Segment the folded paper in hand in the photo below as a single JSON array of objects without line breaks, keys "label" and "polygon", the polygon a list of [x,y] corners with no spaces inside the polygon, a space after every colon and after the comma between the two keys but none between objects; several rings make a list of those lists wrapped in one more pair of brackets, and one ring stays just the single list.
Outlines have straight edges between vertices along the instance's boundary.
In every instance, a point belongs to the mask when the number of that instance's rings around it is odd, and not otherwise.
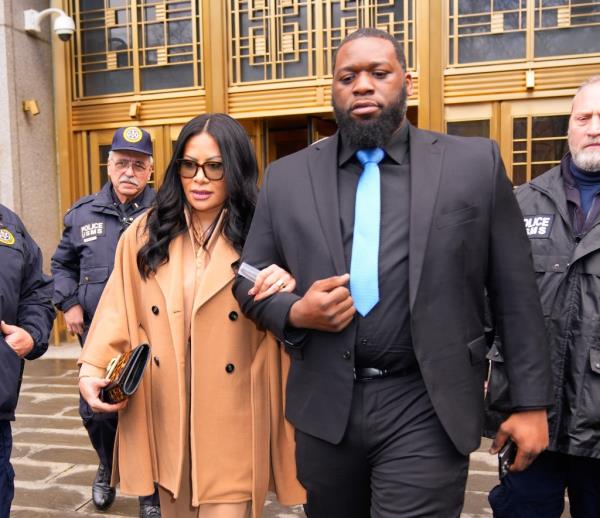
[{"label": "folded paper in hand", "polygon": [[111,360],[107,368],[107,378],[111,383],[101,390],[100,399],[107,403],[114,404],[123,401],[133,394],[138,387],[142,379],[144,371],[150,356],[150,348],[148,344],[141,344],[133,349]]},{"label": "folded paper in hand", "polygon": [[247,263],[243,262],[240,266],[238,270],[238,275],[239,275],[249,280],[254,283],[256,281],[257,277],[260,272],[260,270],[251,265]]}]

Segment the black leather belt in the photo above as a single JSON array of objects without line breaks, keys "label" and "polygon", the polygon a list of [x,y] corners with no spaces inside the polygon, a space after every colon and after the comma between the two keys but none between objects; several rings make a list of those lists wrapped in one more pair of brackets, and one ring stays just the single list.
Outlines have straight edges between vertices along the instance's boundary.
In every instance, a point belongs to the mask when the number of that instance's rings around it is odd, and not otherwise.
[{"label": "black leather belt", "polygon": [[408,375],[418,371],[418,365],[415,364],[411,366],[403,369],[398,369],[394,370],[390,369],[380,369],[369,367],[354,367],[354,379],[359,382],[368,381],[390,377],[399,377]]}]

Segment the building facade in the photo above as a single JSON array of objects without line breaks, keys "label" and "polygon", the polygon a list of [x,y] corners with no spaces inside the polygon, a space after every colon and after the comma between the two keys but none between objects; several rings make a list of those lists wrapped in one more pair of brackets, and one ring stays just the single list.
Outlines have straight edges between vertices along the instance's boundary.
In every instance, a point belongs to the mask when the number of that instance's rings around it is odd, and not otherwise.
[{"label": "building facade", "polygon": [[57,115],[62,209],[79,196],[98,189],[106,177],[105,163],[113,129],[124,124],[139,124],[151,131],[155,144],[157,165],[155,183],[159,183],[181,125],[197,114],[208,111],[225,111],[243,122],[254,143],[261,166],[336,130],[332,116],[330,86],[333,51],[346,34],[362,26],[374,26],[392,32],[404,45],[409,68],[415,79],[414,93],[409,100],[409,118],[420,127],[458,134],[488,136],[498,140],[507,169],[516,186],[534,177],[558,162],[565,149],[570,100],[577,86],[590,75],[600,73],[600,2],[594,0],[121,0],[63,0],[59,3],[75,20],[77,31],[72,43],[55,47],[56,97],[62,113]]},{"label": "building facade", "polygon": [[557,163],[566,149],[566,137],[570,100],[579,84],[589,76],[600,73],[600,0],[61,0],[27,1],[22,4],[49,4],[64,9],[76,22],[76,35],[66,44],[51,36],[52,52],[59,206],[50,206],[56,222],[77,197],[98,190],[106,179],[106,163],[113,130],[124,125],[141,125],[153,135],[156,167],[154,185],[159,185],[180,128],[188,119],[207,111],[226,112],[241,121],[253,141],[261,170],[272,160],[335,132],[330,89],[333,52],[345,35],[359,27],[374,26],[394,34],[403,43],[415,88],[409,100],[408,118],[419,127],[456,134],[486,136],[498,141],[507,170],[515,186],[529,180]]},{"label": "building facade", "polygon": [[113,129],[124,124],[139,124],[150,130],[155,142],[157,168],[155,182],[159,183],[181,125],[197,114],[208,111],[225,111],[243,122],[254,143],[261,166],[336,130],[331,111],[330,79],[333,51],[346,34],[362,26],[375,26],[393,33],[404,45],[409,68],[415,79],[414,93],[409,100],[409,118],[420,127],[458,134],[490,136],[499,142],[507,169],[515,185],[525,182],[557,162],[564,151],[570,97],[585,78],[600,71],[600,2],[589,0],[92,0],[63,0],[57,3],[75,19],[77,31],[72,43],[55,47],[56,97],[63,113],[57,115],[62,209],[79,196],[98,189],[106,177],[105,163]]}]

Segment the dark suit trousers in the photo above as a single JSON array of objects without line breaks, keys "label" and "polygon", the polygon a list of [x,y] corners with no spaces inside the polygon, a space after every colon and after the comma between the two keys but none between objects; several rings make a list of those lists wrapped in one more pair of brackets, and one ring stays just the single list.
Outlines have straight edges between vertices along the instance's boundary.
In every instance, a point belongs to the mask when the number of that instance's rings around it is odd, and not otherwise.
[{"label": "dark suit trousers", "polygon": [[[100,463],[107,467],[109,471],[112,470],[113,453],[118,421],[118,413],[94,413],[90,406],[80,394],[79,403],[79,413],[87,432],[91,442],[99,458]],[[89,329],[89,323],[85,323],[83,336],[78,336],[79,342],[82,348]]]},{"label": "dark suit trousers", "polygon": [[298,478],[307,490],[308,502],[305,508],[308,518],[405,518],[428,517],[450,518],[459,516],[462,508],[468,468],[468,457],[458,452],[443,429],[432,406],[420,373],[415,373],[402,377],[393,377],[363,382],[355,382],[350,419],[346,433],[341,443],[334,445],[296,430],[296,450]]}]

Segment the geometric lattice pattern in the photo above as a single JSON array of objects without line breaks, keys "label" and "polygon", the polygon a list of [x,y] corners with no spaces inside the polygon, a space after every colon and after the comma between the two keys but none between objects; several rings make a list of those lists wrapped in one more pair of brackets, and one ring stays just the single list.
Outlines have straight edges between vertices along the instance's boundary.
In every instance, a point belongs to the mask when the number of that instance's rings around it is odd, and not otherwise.
[{"label": "geometric lattice pattern", "polygon": [[230,86],[259,82],[322,78],[331,74],[333,52],[346,35],[360,27],[374,26],[394,34],[399,41],[403,42],[409,68],[414,68],[414,0],[365,0],[360,2],[344,0],[227,0],[230,36]]},{"label": "geometric lattice pattern", "polygon": [[534,57],[546,57],[591,54],[600,53],[600,2],[580,0],[536,0],[534,15],[535,22]]},{"label": "geometric lattice pattern", "polygon": [[513,184],[516,186],[531,180],[558,164],[568,148],[567,135],[569,115],[550,115],[538,116],[530,115],[522,117],[513,117],[513,137],[512,172]]},{"label": "geometric lattice pattern", "polygon": [[[600,2],[595,0],[448,0],[449,17],[448,22],[449,44],[448,62],[451,67],[476,63],[531,60],[552,57],[600,54]],[[529,24],[528,13],[532,14],[533,21]]]},{"label": "geometric lattice pattern", "polygon": [[449,65],[454,65],[492,61],[500,61],[526,58],[527,0],[505,0],[501,2],[494,0],[448,0],[449,6]]},{"label": "geometric lattice pattern", "polygon": [[135,93],[156,90],[196,87],[202,86],[201,32],[200,25],[200,1],[193,0],[72,0],[72,12],[76,26],[74,61],[75,80],[74,89],[76,98],[123,93]]}]

